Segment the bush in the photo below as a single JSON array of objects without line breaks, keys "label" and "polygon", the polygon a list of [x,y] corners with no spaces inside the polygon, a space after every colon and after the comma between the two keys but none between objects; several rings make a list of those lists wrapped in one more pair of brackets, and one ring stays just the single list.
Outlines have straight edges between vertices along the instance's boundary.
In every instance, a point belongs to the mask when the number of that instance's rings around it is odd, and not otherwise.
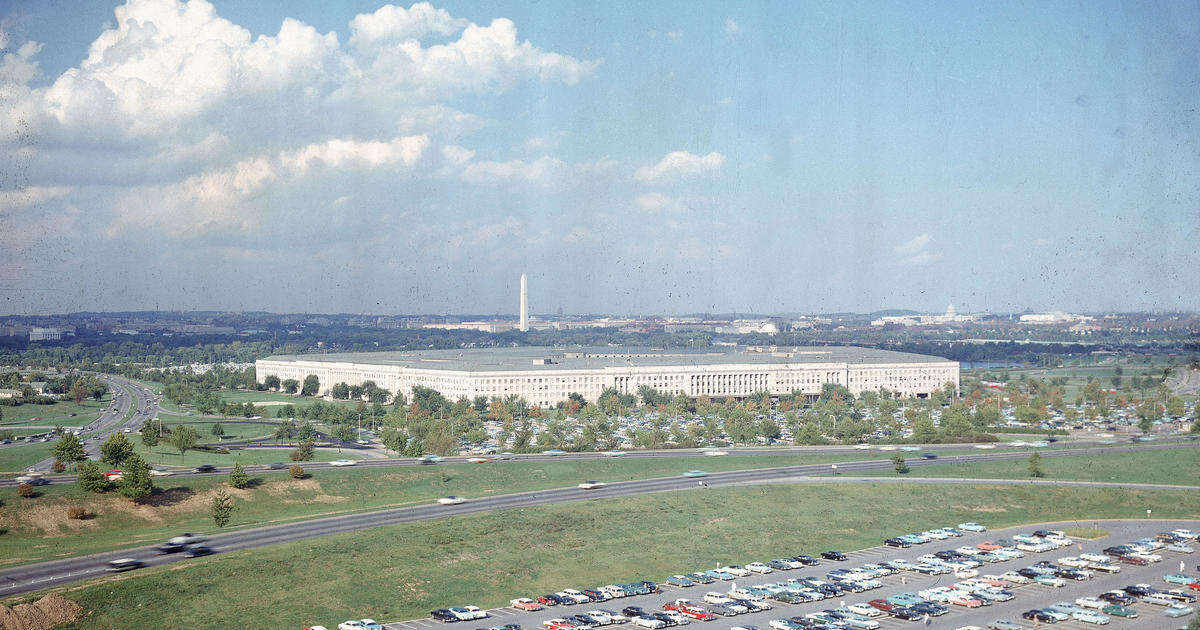
[{"label": "bush", "polygon": [[305,478],[306,474],[303,468],[298,464],[293,464],[289,469],[289,473],[292,478],[296,479],[300,479]]},{"label": "bush", "polygon": [[53,464],[51,470],[55,473],[63,473],[65,470],[65,465],[60,461],[56,460]]},{"label": "bush", "polygon": [[93,513],[85,507],[75,505],[77,506],[71,506],[67,508],[67,514],[68,518],[76,520],[86,520],[94,517]]},{"label": "bush", "polygon": [[25,498],[34,498],[37,494],[33,486],[28,483],[20,483],[17,487],[18,496]]},{"label": "bush", "polygon": [[235,465],[228,477],[228,484],[232,487],[238,489],[244,489],[249,485],[250,480],[243,467],[239,463],[235,463]]}]

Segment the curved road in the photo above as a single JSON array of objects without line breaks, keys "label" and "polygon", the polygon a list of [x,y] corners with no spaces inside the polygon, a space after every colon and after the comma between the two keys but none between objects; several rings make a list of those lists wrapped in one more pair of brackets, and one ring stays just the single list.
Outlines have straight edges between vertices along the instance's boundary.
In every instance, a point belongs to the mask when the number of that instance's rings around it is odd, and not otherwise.
[{"label": "curved road", "polygon": [[[455,506],[432,504],[342,515],[215,534],[210,537],[208,544],[218,552],[227,552],[370,528],[511,508],[697,488],[701,481],[679,476],[618,482],[593,490],[567,487],[477,498]],[[181,560],[181,554],[156,555],[153,545],[7,568],[0,575],[0,597],[82,580],[102,573],[107,562],[121,557],[136,557],[151,567]],[[719,486],[792,481],[796,479],[829,473],[831,463],[710,473],[702,481],[706,486]],[[1105,448],[1041,451],[1047,457],[1086,453],[1106,453],[1169,448],[1195,448],[1197,443],[1159,445],[1132,445]],[[917,467],[957,461],[967,462],[1012,460],[1025,457],[1026,453],[987,453],[932,460],[912,460],[910,466]],[[893,464],[888,459],[837,463],[838,473],[891,468]],[[824,476],[812,483],[830,483],[859,480]],[[985,483],[1024,485],[1031,482],[1023,480],[989,480]],[[1114,484],[1099,482],[1070,482],[1070,485],[1106,487]],[[927,479],[922,483],[963,483],[956,479]],[[869,478],[870,482],[880,482],[887,478]]]}]

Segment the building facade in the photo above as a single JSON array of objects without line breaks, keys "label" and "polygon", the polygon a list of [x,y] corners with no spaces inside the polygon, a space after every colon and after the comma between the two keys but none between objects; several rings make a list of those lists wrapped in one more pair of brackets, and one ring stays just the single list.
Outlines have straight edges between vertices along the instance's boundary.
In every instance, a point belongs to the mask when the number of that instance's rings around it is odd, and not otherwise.
[{"label": "building facade", "polygon": [[856,395],[869,390],[888,389],[906,397],[926,397],[950,383],[959,384],[959,363],[929,356],[850,347],[800,348],[782,351],[760,352],[735,349],[701,352],[679,352],[616,350],[609,348],[528,348],[274,356],[256,361],[256,377],[260,382],[270,375],[302,382],[309,375],[316,375],[323,395],[336,384],[358,385],[371,380],[379,387],[410,396],[413,386],[431,387],[452,400],[460,398],[522,396],[530,405],[554,406],[574,392],[593,402],[607,387],[634,394],[643,386],[690,397],[745,397],[764,390],[776,396],[798,392],[811,396],[819,395],[826,383],[843,385]]}]

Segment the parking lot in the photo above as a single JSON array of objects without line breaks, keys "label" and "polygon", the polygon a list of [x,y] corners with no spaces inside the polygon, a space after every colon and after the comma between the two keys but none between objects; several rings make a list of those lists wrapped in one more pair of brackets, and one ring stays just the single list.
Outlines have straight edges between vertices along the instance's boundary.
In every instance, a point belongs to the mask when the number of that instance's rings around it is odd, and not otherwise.
[{"label": "parking lot", "polygon": [[[706,591],[728,592],[731,588],[770,583],[804,575],[824,579],[828,570],[896,559],[914,560],[921,555],[1032,531],[1039,528],[1062,529],[1096,526],[1109,532],[1109,536],[1095,540],[1076,540],[1076,545],[1042,553],[1028,553],[1022,558],[980,566],[980,574],[997,574],[1025,567],[1042,560],[1050,561],[1084,552],[1100,552],[1106,547],[1180,527],[1196,529],[1196,521],[1129,521],[1069,522],[1032,525],[976,533],[901,549],[881,546],[857,551],[844,551],[849,558],[842,562],[822,560],[821,565],[763,575],[754,574],[728,582],[680,588],[661,583],[664,576],[628,576],[627,580],[646,579],[657,581],[663,592],[596,603],[547,608],[536,612],[525,612],[509,607],[488,610],[489,618],[448,624],[428,619],[384,624],[390,630],[430,630],[447,624],[471,629],[519,623],[525,630],[543,630],[542,621],[595,608],[619,611],[626,606],[639,606],[649,611],[662,609],[663,604],[682,597],[700,603]],[[1121,564],[1121,572],[1114,574],[1097,573],[1096,577],[1057,588],[1034,583],[1009,587],[1015,599],[970,610],[949,604],[950,612],[927,621],[905,621],[885,616],[876,617],[881,629],[915,627],[951,630],[973,625],[985,628],[991,621],[1001,618],[1016,620],[1024,629],[1048,626],[1021,619],[1021,612],[1116,589],[1138,582],[1164,589],[1163,575],[1178,572],[1180,560],[1186,563],[1186,573],[1196,576],[1200,555],[1160,551],[1163,561],[1144,566]],[[770,619],[797,616],[906,592],[953,584],[959,580],[952,575],[922,575],[910,571],[880,578],[881,588],[821,601],[793,605],[773,602],[774,610],[691,623],[713,628],[754,625],[760,630],[767,630]],[[1138,601],[1130,606],[1140,615],[1132,620],[1113,617],[1108,629],[1166,630],[1184,627],[1197,614],[1175,619],[1164,616],[1163,607]],[[1069,620],[1051,624],[1055,629],[1072,630],[1095,627],[1082,621]],[[771,558],[744,558],[732,550],[726,564],[745,564]],[[823,549],[779,549],[775,557],[805,553],[815,555]],[[579,584],[563,584],[558,588],[581,588],[593,586],[582,575]],[[715,568],[681,566],[678,570],[681,574]],[[536,597],[542,593],[513,593],[509,597]],[[473,602],[444,602],[447,607]],[[620,628],[634,628],[627,623]]]}]

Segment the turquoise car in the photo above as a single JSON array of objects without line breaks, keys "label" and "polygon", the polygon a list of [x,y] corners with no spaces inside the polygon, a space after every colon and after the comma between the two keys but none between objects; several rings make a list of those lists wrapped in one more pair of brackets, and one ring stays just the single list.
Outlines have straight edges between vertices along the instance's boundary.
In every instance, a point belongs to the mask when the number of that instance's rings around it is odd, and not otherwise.
[{"label": "turquoise car", "polygon": [[708,473],[704,471],[700,470],[690,470],[683,473],[683,476],[691,478],[695,478],[704,477],[708,475]]},{"label": "turquoise car", "polygon": [[1183,585],[1187,585],[1197,581],[1197,579],[1184,574],[1180,574],[1172,574],[1164,575],[1163,578],[1164,582]]},{"label": "turquoise car", "polygon": [[1135,618],[1139,615],[1136,611],[1118,604],[1111,604],[1102,608],[1102,612],[1106,614],[1126,618]]},{"label": "turquoise car", "polygon": [[728,581],[734,579],[735,576],[727,572],[715,569],[706,571],[705,570],[705,574],[712,578],[719,580]]},{"label": "turquoise car", "polygon": [[887,602],[895,606],[910,606],[925,601],[913,592],[905,592],[887,598]]},{"label": "turquoise car", "polygon": [[1072,618],[1082,622],[1100,625],[1105,625],[1109,623],[1110,617],[1092,611],[1078,610],[1071,614]]},{"label": "turquoise car", "polygon": [[1179,604],[1175,604],[1165,608],[1164,615],[1175,618],[1189,615],[1196,611],[1193,608]]}]

